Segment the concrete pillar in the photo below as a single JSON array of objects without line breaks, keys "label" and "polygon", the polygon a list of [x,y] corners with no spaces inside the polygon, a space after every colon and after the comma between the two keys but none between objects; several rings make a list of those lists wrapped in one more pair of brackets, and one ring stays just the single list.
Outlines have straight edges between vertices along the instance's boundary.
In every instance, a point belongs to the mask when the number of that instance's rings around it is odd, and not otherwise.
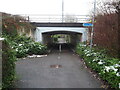
[{"label": "concrete pillar", "polygon": [[34,34],[35,38],[34,36],[36,42],[44,43],[42,41],[42,34],[40,30],[38,29],[35,30],[35,36]]},{"label": "concrete pillar", "polygon": [[88,35],[87,30],[83,32],[82,35],[82,42],[89,40],[88,39]]}]

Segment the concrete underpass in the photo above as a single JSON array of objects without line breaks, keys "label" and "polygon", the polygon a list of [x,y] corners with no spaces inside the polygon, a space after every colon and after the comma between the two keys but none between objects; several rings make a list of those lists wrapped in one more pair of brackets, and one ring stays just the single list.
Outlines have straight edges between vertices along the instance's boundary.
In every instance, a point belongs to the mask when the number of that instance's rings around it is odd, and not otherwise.
[{"label": "concrete underpass", "polygon": [[[50,32],[42,33],[43,39],[43,44],[47,44],[49,48],[50,46],[50,48],[52,47],[56,48],[55,47],[59,49],[59,45],[61,44],[61,47],[62,49],[66,47],[67,48],[68,47],[72,47],[72,48],[79,42],[81,42],[81,39],[82,33],[71,32],[65,31],[53,31],[55,32]],[[54,41],[54,37],[52,37],[56,35],[57,37],[57,35],[60,36],[62,36],[58,38],[58,42],[56,42]],[[62,41],[59,41],[60,40]]]},{"label": "concrete underpass", "polygon": [[[68,47],[74,48],[74,45],[75,47],[77,43],[87,41],[88,39],[88,30],[87,28],[83,28],[79,27],[81,28],[76,27],[78,28],[74,27],[37,27],[35,35],[36,36],[35,40],[38,42],[41,42],[43,44],[48,44],[46,45],[50,48],[54,48],[59,49],[60,44],[61,46],[61,48],[64,49]],[[59,35],[61,36],[57,39],[59,39],[58,42],[57,43],[55,42],[54,41],[53,35],[54,37],[55,35]],[[60,39],[62,40],[62,41],[59,41]],[[63,40],[62,39],[63,39],[67,39]],[[67,37],[67,38],[68,39],[65,38]]]}]

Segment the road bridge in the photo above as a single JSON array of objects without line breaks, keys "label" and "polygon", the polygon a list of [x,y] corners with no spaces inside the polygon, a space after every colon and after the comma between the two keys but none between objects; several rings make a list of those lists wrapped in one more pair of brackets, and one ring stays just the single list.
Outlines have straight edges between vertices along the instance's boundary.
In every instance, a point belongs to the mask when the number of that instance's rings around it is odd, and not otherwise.
[{"label": "road bridge", "polygon": [[[49,21],[49,23],[47,19],[47,22],[41,22],[41,18],[39,18],[40,20],[39,22],[35,21],[37,22],[29,22],[36,27],[35,34],[34,33],[35,37],[35,41],[39,42],[43,44],[49,44],[47,45],[52,44],[53,44],[53,40],[52,36],[55,35],[61,34],[68,35],[69,35],[69,43],[73,45],[75,45],[79,42],[83,42],[88,40],[88,28],[83,25],[85,22],[80,21],[81,20],[83,19],[86,20],[86,18],[82,18],[78,17],[77,20],[80,20],[76,22],[72,21],[74,22],[66,22],[65,21],[65,17],[63,21],[65,22],[63,22],[59,21],[53,21],[55,22]],[[88,17],[87,19],[89,19]],[[53,16],[52,17],[53,19]],[[58,17],[57,18],[58,20]],[[45,19],[46,21],[46,18]]]},{"label": "road bridge", "polygon": [[52,22],[48,23],[50,22],[44,23],[46,22],[42,23],[44,22],[31,22],[31,24],[37,27],[83,27],[83,23],[77,23],[73,22],[69,23],[61,23],[63,22],[57,23],[50,23]]},{"label": "road bridge", "polygon": [[60,34],[69,35],[69,43],[73,45],[75,45],[79,42],[83,42],[88,40],[88,28],[78,27],[37,27],[35,31],[35,41],[40,42],[43,44],[53,44],[53,40],[52,35],[55,35],[58,34],[56,35]]}]

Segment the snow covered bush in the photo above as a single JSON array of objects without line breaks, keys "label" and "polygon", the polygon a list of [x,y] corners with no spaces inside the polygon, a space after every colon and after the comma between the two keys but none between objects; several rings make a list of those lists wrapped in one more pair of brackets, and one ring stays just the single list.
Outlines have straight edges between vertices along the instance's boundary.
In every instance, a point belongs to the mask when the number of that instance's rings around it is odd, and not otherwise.
[{"label": "snow covered bush", "polygon": [[10,44],[11,48],[15,50],[16,52],[16,57],[18,58],[22,58],[28,56],[26,55],[38,54],[38,55],[47,53],[47,46],[41,44],[41,43],[33,41],[31,38],[27,37],[24,35],[20,36],[20,35],[15,36],[17,37],[11,38],[10,36],[6,35],[6,37],[4,34],[4,38],[5,36],[10,42]]},{"label": "snow covered bush", "polygon": [[21,38],[15,40],[17,41],[15,45],[13,45],[13,48],[16,50],[17,54],[16,54],[18,58],[26,57],[28,55],[37,54],[35,55],[39,54],[38,55],[47,53],[47,46],[40,44],[42,43],[36,42],[27,37],[23,36],[18,36]]},{"label": "snow covered bush", "polygon": [[119,59],[108,57],[105,52],[105,50],[97,50],[94,48],[90,49],[90,47],[83,44],[84,43],[79,43],[76,48],[76,52],[83,58],[86,63],[87,67],[88,66],[98,73],[101,78],[106,81],[110,84],[112,88],[118,89],[120,81],[120,63]]},{"label": "snow covered bush", "polygon": [[34,54],[39,55],[47,53],[47,46],[43,45],[38,42],[35,42],[31,44],[31,48],[30,46],[28,52],[29,55]]}]

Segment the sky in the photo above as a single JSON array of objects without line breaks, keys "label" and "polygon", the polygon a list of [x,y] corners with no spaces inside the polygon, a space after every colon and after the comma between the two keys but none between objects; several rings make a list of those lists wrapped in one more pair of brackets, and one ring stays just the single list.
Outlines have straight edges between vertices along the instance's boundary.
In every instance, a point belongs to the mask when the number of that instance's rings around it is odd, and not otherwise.
[{"label": "sky", "polygon": [[[62,0],[1,0],[0,3],[1,3],[0,6],[0,12],[4,12],[14,14],[61,14],[62,10]],[[84,15],[89,14],[90,11],[93,7],[93,1],[95,0],[63,0],[64,2],[64,14],[71,14]]]},{"label": "sky", "polygon": [[[50,14],[57,15],[62,15],[62,0],[1,0],[0,3],[1,3],[0,6],[0,12],[4,12],[12,14],[17,14],[32,15],[42,15],[40,14],[44,15],[46,14],[46,15]],[[63,0],[64,2],[64,15],[89,15],[89,14],[93,8],[93,1],[95,0]]]}]

